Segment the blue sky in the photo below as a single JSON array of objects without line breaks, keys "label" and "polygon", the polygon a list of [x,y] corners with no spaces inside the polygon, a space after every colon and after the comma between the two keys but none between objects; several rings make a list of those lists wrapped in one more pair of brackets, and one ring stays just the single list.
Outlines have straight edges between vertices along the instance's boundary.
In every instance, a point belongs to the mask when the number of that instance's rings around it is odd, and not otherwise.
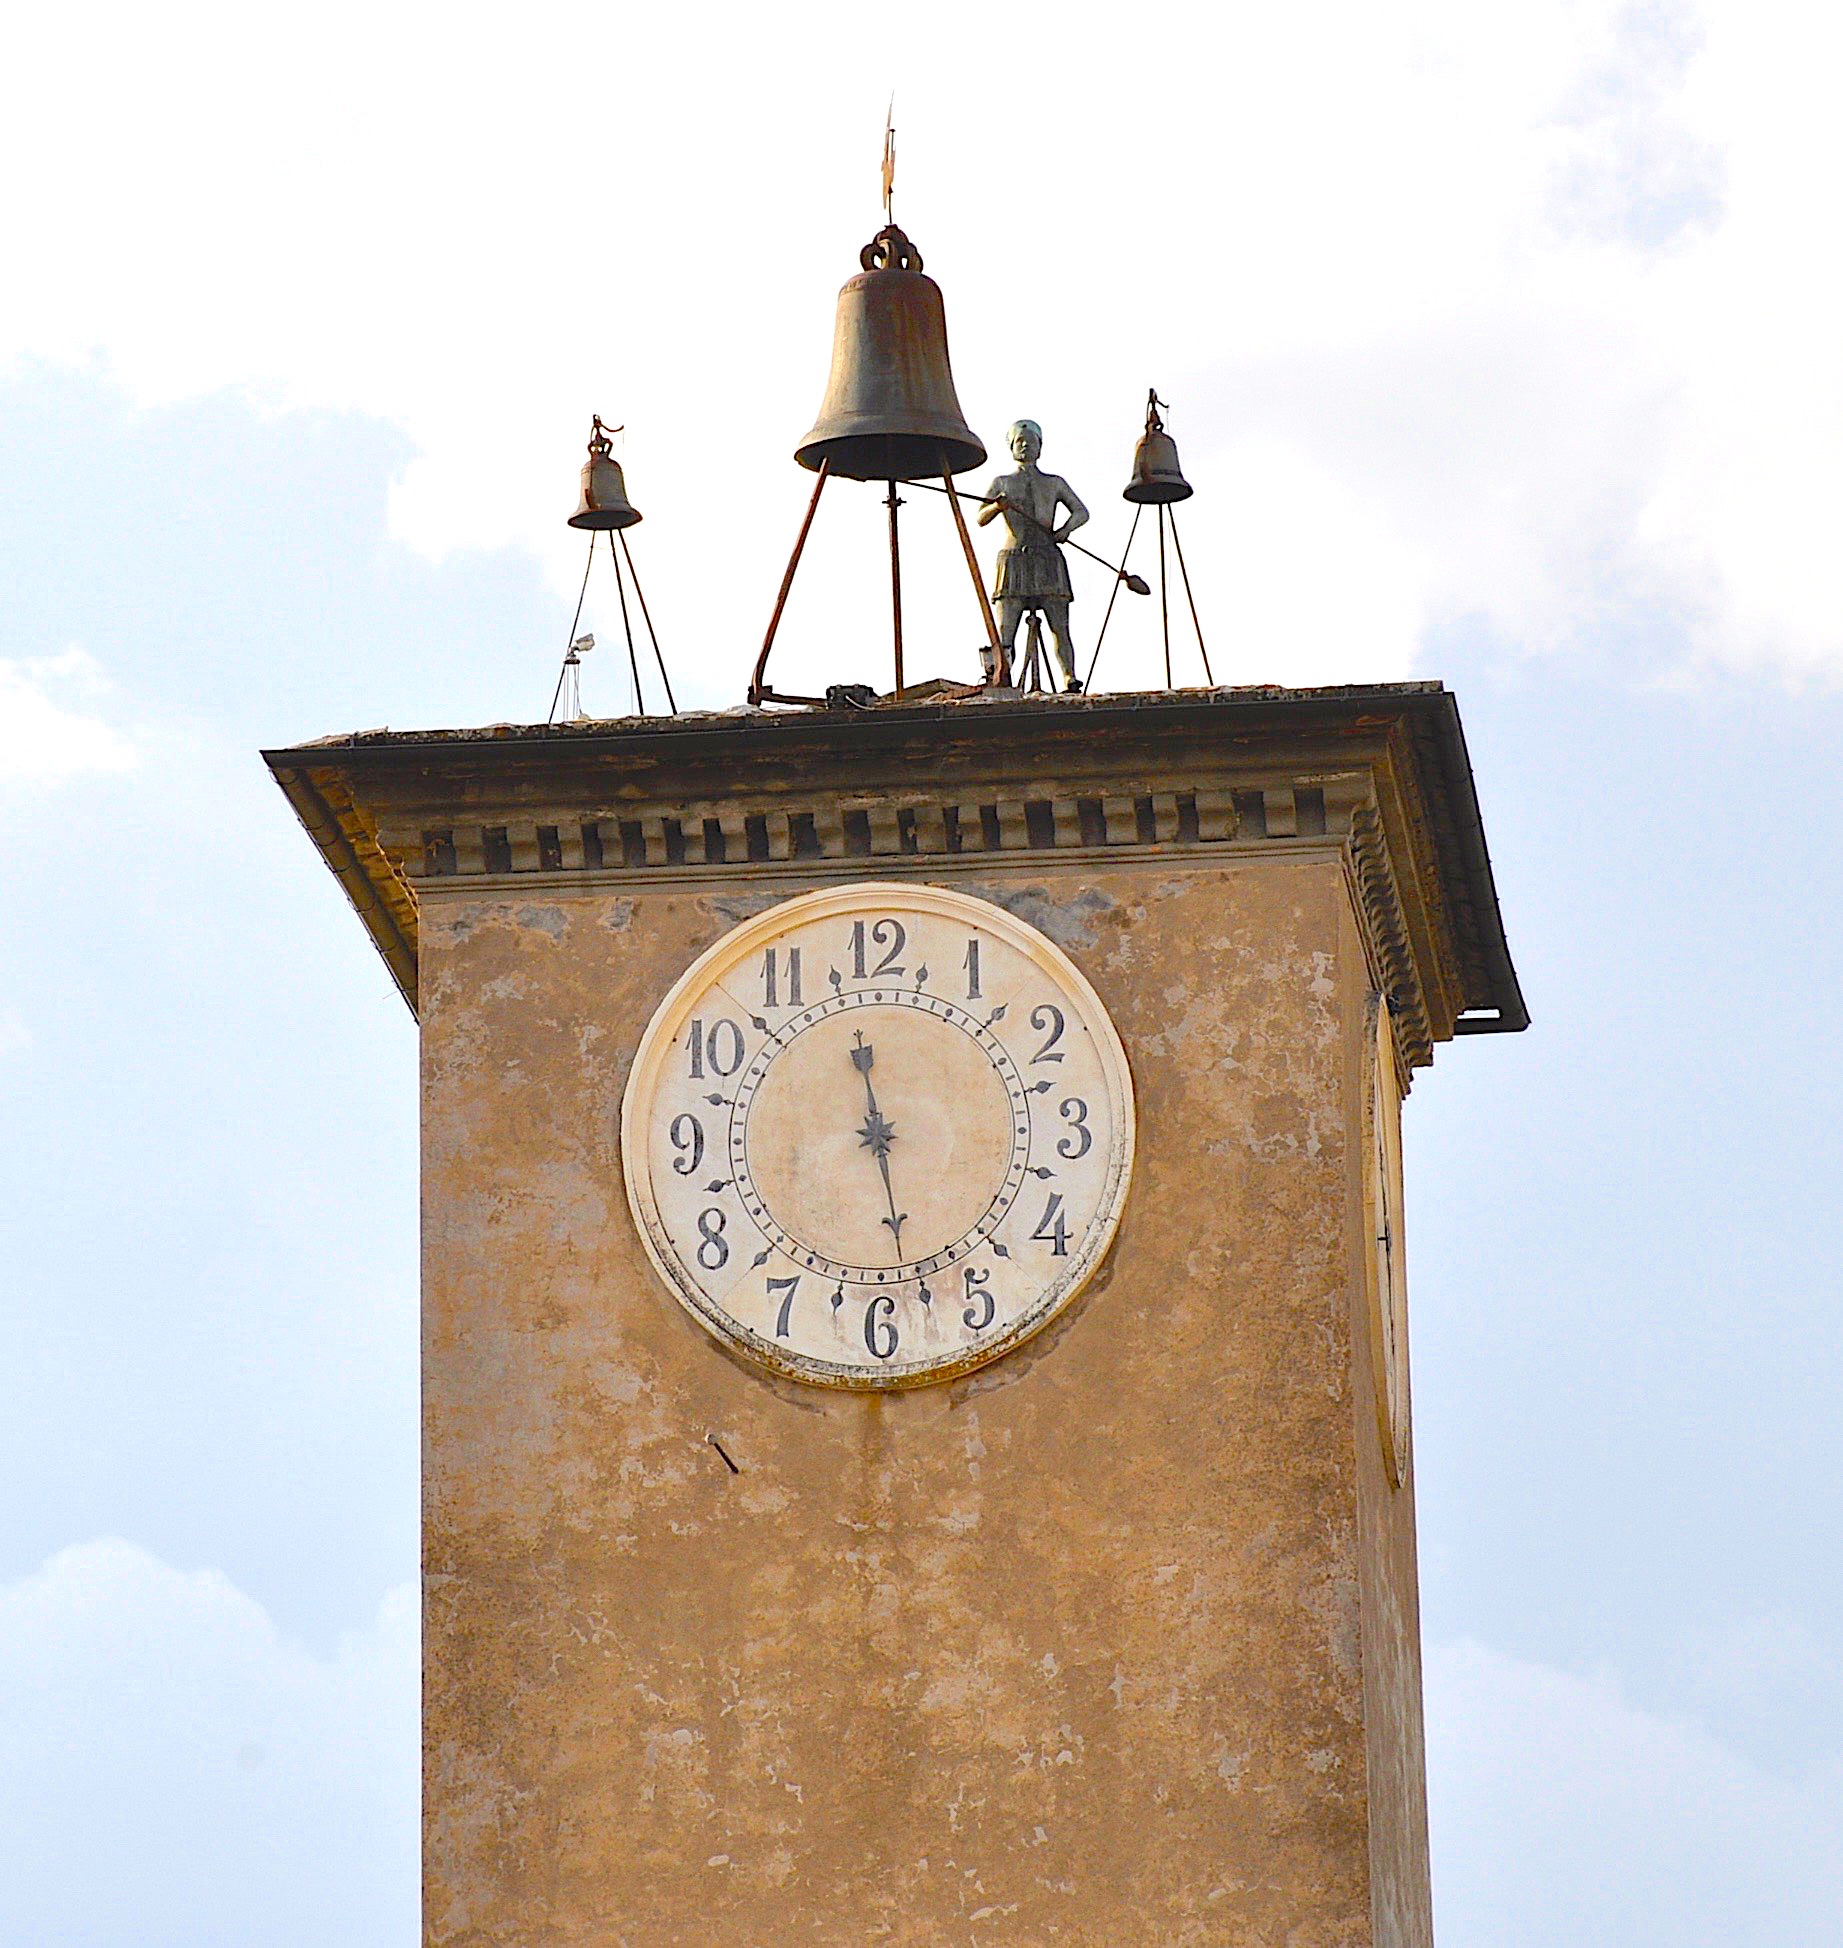
[{"label": "blue sky", "polygon": [[[6,1362],[0,1402],[0,1944],[400,1943],[414,1934],[415,1202],[413,1023],[255,755],[258,746],[344,729],[530,719],[547,705],[581,567],[567,513],[589,410],[626,420],[637,555],[684,700],[734,702],[803,497],[789,454],[817,403],[835,289],[875,221],[874,158],[889,74],[903,74],[898,210],[945,283],[962,397],[987,441],[1031,411],[1110,542],[1144,384],[1158,378],[1192,479],[1185,537],[1218,671],[1235,680],[1441,676],[1459,693],[1532,1031],[1445,1047],[1408,1106],[1409,1232],[1436,1877],[1442,1948],[1827,1945],[1843,1907],[1843,1512],[1836,1453],[1839,868],[1830,826],[1843,770],[1839,293],[1820,259],[1839,152],[1811,109],[1826,28],[1784,8],[1530,7],[1507,25],[1420,3],[1387,24],[1333,7],[1325,24],[1155,9],[1166,188],[1144,190],[1145,93],[1093,50],[1107,17],[1072,11],[1052,46],[958,12],[992,82],[969,101],[961,56],[897,25],[818,63],[801,88],[868,105],[849,125],[788,127],[797,62],[750,18],[713,65],[688,26],[639,29],[624,68],[589,14],[485,34],[481,15],[333,9],[305,45],[228,11],[30,27],[0,137],[60,160],[3,224],[20,298],[0,327],[0,812],[9,923],[0,932]],[[878,512],[840,498],[789,617],[788,673],[882,674],[852,627]],[[575,192],[581,44],[639,168],[600,233]],[[1020,214],[981,162],[1020,115],[1071,185]],[[913,638],[970,663],[963,590],[916,540]],[[1110,641],[1101,680],[1147,681],[1155,645],[1142,620]],[[584,701],[620,709],[618,673],[592,658]],[[1021,222],[1061,306],[1017,272]],[[1036,73],[1027,110],[999,81]]]}]

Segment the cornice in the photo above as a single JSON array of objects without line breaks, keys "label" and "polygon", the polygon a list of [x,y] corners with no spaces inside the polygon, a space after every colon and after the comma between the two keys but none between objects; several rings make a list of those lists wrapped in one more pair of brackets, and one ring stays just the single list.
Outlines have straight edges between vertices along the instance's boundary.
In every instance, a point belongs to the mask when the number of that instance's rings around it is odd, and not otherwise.
[{"label": "cornice", "polygon": [[368,733],[264,754],[414,1006],[417,909],[422,896],[502,896],[508,889],[728,881],[795,882],[855,860],[922,872],[1021,862],[1180,864],[1339,849],[1407,1060],[1419,1066],[1448,1035],[1526,1024],[1503,936],[1456,709],[1437,683],[1349,689],[1182,692],[1136,697],[996,699],[848,712],[746,713],[476,732]]}]

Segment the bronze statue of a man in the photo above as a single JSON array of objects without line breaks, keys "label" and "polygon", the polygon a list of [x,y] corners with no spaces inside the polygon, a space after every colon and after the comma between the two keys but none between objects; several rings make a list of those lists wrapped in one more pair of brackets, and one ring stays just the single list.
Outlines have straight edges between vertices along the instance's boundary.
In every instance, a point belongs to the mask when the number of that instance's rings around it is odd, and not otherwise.
[{"label": "bronze statue of a man", "polygon": [[[1001,640],[1010,661],[1020,621],[1029,610],[1040,610],[1047,623],[1069,692],[1080,692],[1069,631],[1069,606],[1073,593],[1067,565],[1059,544],[1089,519],[1089,512],[1063,478],[1040,470],[1037,463],[1042,447],[1042,429],[1032,420],[1019,420],[1008,430],[1007,443],[1018,464],[1015,472],[993,479],[976,519],[982,526],[1003,513],[1009,537],[999,553],[994,597]],[[990,679],[993,659],[989,650],[982,652]],[[1067,517],[1057,526],[1058,510]]]}]

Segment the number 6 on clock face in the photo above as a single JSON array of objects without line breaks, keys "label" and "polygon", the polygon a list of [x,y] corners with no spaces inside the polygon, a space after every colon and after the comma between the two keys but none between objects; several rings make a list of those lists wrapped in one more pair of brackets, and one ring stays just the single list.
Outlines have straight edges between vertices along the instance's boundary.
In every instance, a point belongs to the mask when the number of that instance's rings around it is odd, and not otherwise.
[{"label": "number 6 on clock face", "polygon": [[704,1329],[762,1366],[812,1383],[889,1389],[948,1377],[1005,1354],[1059,1313],[1090,1278],[1111,1243],[1130,1183],[1134,1141],[1133,1089],[1123,1047],[1098,995],[1061,949],[999,906],[927,885],[867,884],[795,897],[738,927],[685,970],[644,1031],[624,1097],[621,1148],[628,1200],[650,1259],[672,1292]]}]

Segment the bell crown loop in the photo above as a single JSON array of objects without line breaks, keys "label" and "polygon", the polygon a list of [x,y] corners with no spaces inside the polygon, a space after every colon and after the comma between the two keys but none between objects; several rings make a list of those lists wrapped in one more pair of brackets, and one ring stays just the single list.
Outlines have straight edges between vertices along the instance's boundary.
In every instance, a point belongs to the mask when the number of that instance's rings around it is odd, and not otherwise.
[{"label": "bell crown loop", "polygon": [[861,268],[867,272],[890,269],[897,269],[921,273],[924,269],[924,261],[921,254],[900,228],[891,221],[859,253]]}]

